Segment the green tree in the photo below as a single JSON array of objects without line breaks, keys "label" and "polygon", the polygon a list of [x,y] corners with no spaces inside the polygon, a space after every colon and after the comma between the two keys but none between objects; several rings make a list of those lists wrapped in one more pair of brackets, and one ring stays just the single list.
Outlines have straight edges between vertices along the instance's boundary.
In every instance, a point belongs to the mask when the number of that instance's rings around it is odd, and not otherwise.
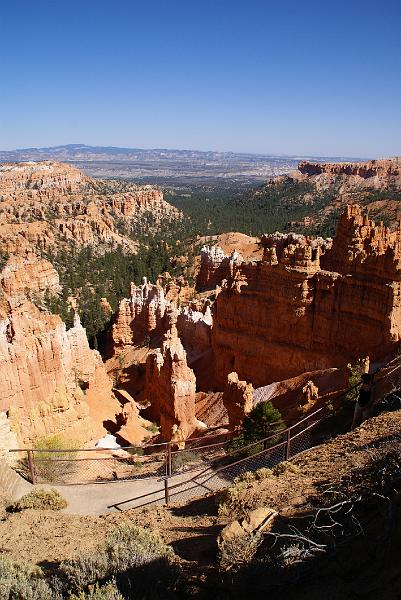
[{"label": "green tree", "polygon": [[261,439],[268,437],[270,433],[277,432],[285,427],[280,411],[275,408],[271,402],[261,402],[255,406],[249,414],[245,418],[243,424],[243,431],[244,441],[246,444],[250,444]]}]

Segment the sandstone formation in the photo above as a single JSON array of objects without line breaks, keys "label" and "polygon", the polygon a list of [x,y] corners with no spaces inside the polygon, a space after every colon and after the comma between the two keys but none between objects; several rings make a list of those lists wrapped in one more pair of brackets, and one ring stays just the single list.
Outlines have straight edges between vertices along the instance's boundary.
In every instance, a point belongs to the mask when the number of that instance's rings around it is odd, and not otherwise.
[{"label": "sandstone formation", "polygon": [[209,351],[211,347],[211,333],[213,321],[210,305],[206,304],[203,312],[191,308],[186,306],[180,308],[177,318],[177,327],[180,338],[187,353],[190,357],[190,362],[192,363],[205,353]]},{"label": "sandstone formation", "polygon": [[204,304],[203,312],[192,308],[190,304],[183,304],[177,309],[176,295],[172,293],[172,288],[176,285],[174,280],[169,280],[166,289],[159,284],[150,284],[145,277],[142,286],[131,284],[130,297],[121,301],[111,332],[111,354],[116,355],[125,353],[131,348],[145,344],[153,344],[160,345],[163,335],[168,331],[169,315],[172,311],[177,311],[177,326],[178,334],[186,350],[190,356],[190,362],[194,361],[211,348],[211,339],[212,315],[209,303]]},{"label": "sandstone formation", "polygon": [[223,394],[223,402],[227,412],[229,421],[230,428],[234,429],[241,426],[246,415],[253,409],[253,387],[245,381],[239,381],[237,373],[233,372],[227,376],[227,384]]},{"label": "sandstone formation", "polygon": [[228,414],[223,402],[223,392],[203,392],[201,391],[196,393],[196,401],[195,410],[196,418],[207,425],[210,428],[223,427],[225,428],[228,424]]},{"label": "sandstone formation", "polygon": [[161,348],[149,355],[146,365],[146,387],[143,395],[144,399],[150,403],[150,412],[154,420],[160,424],[161,438],[166,441],[174,441],[181,444],[197,429],[207,428],[195,418],[195,410],[196,379],[194,374],[187,364],[185,351],[179,338],[176,326],[176,316],[170,312],[169,319],[170,329],[166,335]]},{"label": "sandstone formation", "polygon": [[0,283],[2,291],[12,302],[17,303],[24,297],[30,297],[35,300],[43,300],[44,295],[48,293],[52,295],[56,294],[61,290],[58,273],[50,262],[44,259],[40,259],[32,253],[28,252],[25,256],[19,255],[10,257],[0,274]]},{"label": "sandstone formation", "polygon": [[269,180],[268,185],[276,185],[282,183],[303,182],[307,181],[312,184],[318,189],[328,189],[334,185],[338,186],[339,193],[354,191],[362,191],[369,188],[378,190],[401,189],[401,157],[356,163],[326,163],[302,161],[298,164],[298,170],[285,175],[278,176]]},{"label": "sandstone formation", "polygon": [[328,179],[333,176],[339,176],[348,181],[348,185],[354,185],[358,186],[365,185],[376,188],[387,188],[392,186],[401,187],[401,158],[394,158],[390,159],[373,160],[363,163],[322,163],[305,161],[301,161],[298,166],[299,173],[308,177],[314,177],[317,182],[320,175],[322,180]]},{"label": "sandstone formation", "polygon": [[227,255],[231,255],[235,251],[239,253],[245,260],[249,261],[258,260],[261,258],[262,250],[259,238],[250,236],[239,232],[227,232],[214,237],[214,244],[218,245]]},{"label": "sandstone formation", "polygon": [[262,402],[272,402],[275,408],[279,410],[285,422],[296,421],[306,413],[314,411],[328,403],[336,404],[338,398],[349,388],[349,376],[347,368],[331,368],[310,372],[306,372],[294,377],[266,385],[255,389],[253,393],[253,407]]},{"label": "sandstone formation", "polygon": [[86,333],[77,315],[73,327],[68,330],[59,317],[39,309],[27,296],[37,301],[47,293],[56,293],[59,287],[57,274],[49,262],[29,254],[26,259],[12,256],[1,273],[0,340],[0,410],[7,414],[9,425],[18,438],[19,444],[30,444],[39,438],[58,433],[81,444],[104,434],[104,422],[108,420],[114,421],[122,408],[112,392],[112,381],[107,375],[100,355],[89,347]]},{"label": "sandstone formation", "polygon": [[123,299],[120,303],[115,322],[112,328],[113,353],[118,353],[124,350],[129,346],[137,345],[142,343],[152,335],[165,333],[167,325],[165,320],[166,310],[170,303],[166,300],[163,288],[157,285],[149,284],[145,277],[141,286],[135,286],[132,282],[131,286],[129,299]]},{"label": "sandstone formation", "polygon": [[96,351],[90,350],[85,331],[77,319],[73,327],[67,331],[64,324],[58,316],[42,314],[29,300],[14,308],[10,308],[7,318],[0,322],[0,410],[7,411],[11,426],[21,442],[26,444],[42,437],[57,433],[82,443],[104,434],[103,421],[107,418],[114,420],[120,409],[119,403],[113,398],[111,381],[106,375],[100,355]]},{"label": "sandstone formation", "polygon": [[222,280],[227,279],[233,274],[234,265],[241,264],[243,259],[235,249],[230,255],[226,255],[222,249],[217,246],[204,246],[201,250],[201,260],[200,269],[197,277],[196,288],[198,291],[209,290],[213,289],[220,284]]},{"label": "sandstone formation", "polygon": [[401,219],[401,157],[388,159],[376,160],[357,163],[322,163],[305,161],[299,162],[298,170],[271,179],[255,192],[255,197],[266,198],[267,202],[270,194],[276,187],[281,188],[281,192],[286,198],[286,190],[295,193],[295,196],[289,196],[288,201],[299,206],[305,213],[305,208],[309,207],[308,214],[302,216],[299,221],[293,221],[289,225],[293,228],[311,229],[332,228],[333,219],[349,204],[354,203],[362,204],[373,218],[385,218],[388,223],[395,224]]},{"label": "sandstone formation", "polygon": [[236,539],[251,535],[255,535],[260,532],[272,529],[274,522],[278,515],[277,511],[269,507],[259,506],[259,507],[249,512],[246,517],[240,520],[235,520],[224,527],[219,534],[217,541],[220,550],[224,550],[225,545],[236,540]]},{"label": "sandstone formation", "polygon": [[3,459],[10,463],[15,462],[18,458],[18,454],[9,453],[8,450],[14,449],[18,449],[18,442],[16,434],[11,430],[10,423],[8,418],[6,412],[0,411],[0,461]]},{"label": "sandstone formation", "polygon": [[337,234],[332,244],[304,238],[295,243],[292,235],[267,244],[262,262],[235,265],[232,274],[214,303],[212,339],[216,384],[223,390],[228,374],[235,370],[240,378],[250,382],[256,387],[298,375],[302,372],[342,366],[368,354],[374,359],[393,351],[401,336],[400,274],[401,260],[401,229],[391,232],[382,225],[376,225],[363,215],[358,205],[347,208],[339,223]]},{"label": "sandstone formation", "polygon": [[137,245],[127,234],[137,229],[146,229],[148,233],[158,228],[162,223],[181,218],[181,213],[163,200],[163,192],[150,186],[139,186],[122,182],[96,181],[86,176],[76,167],[49,161],[34,163],[14,163],[0,165],[0,240],[3,250],[9,253],[18,252],[22,249],[34,247],[46,252],[57,252],[71,244],[78,248],[91,245],[97,252],[102,252],[111,246],[121,245],[128,252],[135,253]]}]

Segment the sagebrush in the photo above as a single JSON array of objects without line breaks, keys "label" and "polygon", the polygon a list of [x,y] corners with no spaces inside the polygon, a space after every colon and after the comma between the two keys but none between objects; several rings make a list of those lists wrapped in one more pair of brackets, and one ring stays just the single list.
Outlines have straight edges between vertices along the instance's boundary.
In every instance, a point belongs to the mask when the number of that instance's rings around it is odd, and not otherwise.
[{"label": "sagebrush", "polygon": [[[60,566],[59,571],[60,577],[63,582],[64,589],[76,594],[86,590],[91,585],[104,582],[113,577],[117,578],[123,574],[127,575],[128,585],[131,586],[131,579],[135,579],[135,574],[141,573],[141,585],[148,579],[157,583],[173,570],[172,563],[174,553],[171,547],[165,544],[159,536],[144,528],[126,524],[118,526],[107,535],[105,543],[90,554],[83,555],[76,558],[63,561]],[[144,574],[144,566],[146,571],[146,578]]]},{"label": "sagebrush", "polygon": [[9,507],[12,512],[18,512],[26,509],[59,510],[63,509],[67,507],[67,502],[61,494],[56,489],[49,489],[37,488],[25,495],[18,501],[14,503]]}]

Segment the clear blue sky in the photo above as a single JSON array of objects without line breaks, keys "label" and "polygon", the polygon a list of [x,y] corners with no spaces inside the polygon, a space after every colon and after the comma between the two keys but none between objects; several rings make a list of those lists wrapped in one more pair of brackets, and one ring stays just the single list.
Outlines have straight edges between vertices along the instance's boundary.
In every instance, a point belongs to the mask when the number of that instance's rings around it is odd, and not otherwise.
[{"label": "clear blue sky", "polygon": [[265,153],[364,156],[401,155],[401,1],[285,0],[71,0],[10,0],[0,5],[0,149],[78,143],[150,148],[155,147],[227,150]]}]

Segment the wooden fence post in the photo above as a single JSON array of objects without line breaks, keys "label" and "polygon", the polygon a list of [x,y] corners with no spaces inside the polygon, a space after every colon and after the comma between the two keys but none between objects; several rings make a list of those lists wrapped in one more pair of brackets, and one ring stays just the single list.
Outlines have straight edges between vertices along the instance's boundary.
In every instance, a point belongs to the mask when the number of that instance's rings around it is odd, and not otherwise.
[{"label": "wooden fence post", "polygon": [[32,450],[28,450],[27,452],[28,460],[28,464],[31,477],[31,480],[32,484],[36,484],[36,477],[34,463],[34,458]]},{"label": "wooden fence post", "polygon": [[288,427],[286,439],[285,456],[285,460],[288,460],[290,457],[290,452],[291,448],[290,447],[291,433],[291,429],[289,428]]},{"label": "wooden fence post", "polygon": [[171,444],[172,443],[168,442],[167,447],[167,475],[169,478],[172,474],[172,455]]},{"label": "wooden fence post", "polygon": [[165,505],[168,506],[169,504],[169,494],[168,477],[165,477],[164,479],[164,483],[165,501]]}]

